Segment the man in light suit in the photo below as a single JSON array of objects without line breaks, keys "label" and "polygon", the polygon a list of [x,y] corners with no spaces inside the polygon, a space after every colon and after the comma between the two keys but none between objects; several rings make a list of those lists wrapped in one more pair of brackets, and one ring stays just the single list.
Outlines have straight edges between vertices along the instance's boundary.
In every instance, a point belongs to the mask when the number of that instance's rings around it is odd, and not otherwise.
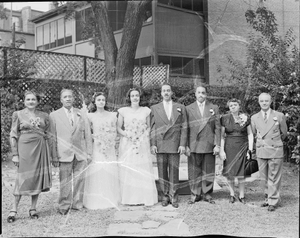
[{"label": "man in light suit", "polygon": [[284,155],[283,146],[283,141],[287,135],[287,128],[285,115],[280,112],[270,109],[270,106],[272,101],[270,95],[266,93],[262,93],[259,97],[259,103],[262,110],[251,117],[251,126],[256,138],[256,154],[259,167],[260,178],[263,180],[265,196],[268,199],[260,206],[264,207],[268,207],[268,211],[274,211],[279,202],[283,160]]},{"label": "man in light suit", "polygon": [[161,88],[161,94],[163,98],[162,102],[152,106],[151,109],[150,121],[151,127],[151,137],[150,142],[152,155],[156,153],[159,179],[159,183],[164,196],[162,200],[162,206],[167,206],[170,202],[174,208],[178,208],[178,195],[177,191],[179,184],[179,171],[180,155],[184,153],[186,144],[187,134],[186,114],[186,110],[184,105],[173,102],[171,98],[172,94],[172,90],[170,84],[164,83]]},{"label": "man in light suit", "polygon": [[88,120],[84,114],[80,113],[79,109],[73,107],[74,98],[72,90],[67,89],[63,89],[60,96],[63,107],[49,114],[52,121],[51,132],[55,140],[56,154],[53,160],[53,166],[58,167],[59,165],[60,189],[59,204],[58,212],[63,215],[67,214],[70,209],[80,210],[83,206],[84,178],[86,165],[91,161],[92,149],[92,141],[91,132]]},{"label": "man in light suit", "polygon": [[214,178],[215,172],[215,155],[219,154],[221,138],[221,131],[219,111],[217,106],[206,100],[207,96],[207,90],[206,86],[203,85],[196,87],[195,94],[197,100],[193,103],[186,107],[188,123],[188,137],[186,150],[186,154],[188,157],[188,171],[191,194],[191,198],[188,204],[192,204],[201,200],[214,204],[215,202],[210,195],[213,191]]}]

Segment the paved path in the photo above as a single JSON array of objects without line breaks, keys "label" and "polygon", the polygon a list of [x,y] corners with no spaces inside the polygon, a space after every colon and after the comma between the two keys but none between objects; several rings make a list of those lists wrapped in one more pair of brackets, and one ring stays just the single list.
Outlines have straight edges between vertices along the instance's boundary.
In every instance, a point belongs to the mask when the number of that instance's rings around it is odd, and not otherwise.
[{"label": "paved path", "polygon": [[188,226],[179,215],[176,208],[171,207],[173,206],[162,207],[160,203],[150,207],[140,206],[119,206],[120,210],[114,214],[114,220],[109,226],[107,232],[107,236],[191,236]]}]

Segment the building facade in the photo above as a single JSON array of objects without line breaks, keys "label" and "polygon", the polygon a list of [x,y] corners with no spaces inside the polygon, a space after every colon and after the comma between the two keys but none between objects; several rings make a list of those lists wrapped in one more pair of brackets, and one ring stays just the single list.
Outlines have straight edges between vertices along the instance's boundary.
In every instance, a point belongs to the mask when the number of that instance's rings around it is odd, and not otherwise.
[{"label": "building facade", "polygon": [[20,46],[20,48],[31,49],[35,49],[35,32],[34,23],[30,22],[29,20],[43,13],[44,12],[31,9],[32,8],[28,6],[24,7],[19,11],[7,9],[4,9],[7,19],[0,19],[0,46],[9,46],[12,42],[12,24],[15,23],[15,39],[18,40],[22,39],[25,43]]},{"label": "building facade", "polygon": [[[248,36],[251,30],[245,18],[246,9],[256,9],[258,4],[262,4],[260,0],[249,0],[245,1],[235,0],[153,0],[151,6],[147,11],[148,16],[143,25],[136,53],[135,65],[147,65],[170,64],[170,77],[174,77],[183,82],[187,80],[206,82],[210,84],[218,84],[218,65],[227,65],[226,55],[229,54],[240,59],[246,59],[246,51],[248,43]],[[82,33],[84,29],[81,21],[88,21],[88,17],[91,13],[90,7],[78,8],[74,18],[64,19],[64,6],[51,10],[31,20],[35,25],[36,36],[35,41],[37,50],[41,50],[103,58],[103,52],[96,51],[91,39],[83,40]],[[262,2],[275,14],[280,32],[283,36],[288,28],[293,27],[296,37],[296,44],[299,43],[299,0],[274,0]],[[108,14],[118,47],[121,41],[123,25],[127,1],[107,1]]]}]

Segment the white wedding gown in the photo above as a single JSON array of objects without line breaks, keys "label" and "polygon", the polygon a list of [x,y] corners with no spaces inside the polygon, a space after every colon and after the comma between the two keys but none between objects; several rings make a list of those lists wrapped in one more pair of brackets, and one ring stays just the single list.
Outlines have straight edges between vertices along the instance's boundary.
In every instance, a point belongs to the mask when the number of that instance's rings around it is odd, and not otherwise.
[{"label": "white wedding gown", "polygon": [[150,152],[149,128],[147,128],[146,119],[149,115],[151,111],[148,107],[141,107],[136,111],[129,107],[125,107],[118,110],[119,114],[124,117],[124,128],[126,132],[132,138],[121,137],[120,141],[118,162],[120,174],[121,194],[121,203],[124,204],[133,205],[142,204],[146,206],[151,206],[158,202],[158,198],[152,162],[153,160],[153,156]]},{"label": "white wedding gown", "polygon": [[114,207],[117,207],[120,201],[120,191],[117,160],[115,150],[115,141],[117,133],[116,128],[116,119],[117,121],[116,113],[107,111],[101,116],[97,113],[88,113],[88,117],[93,131],[93,154],[92,163],[88,167],[86,171],[85,186],[83,202],[84,207],[95,210],[96,209],[102,209]]}]

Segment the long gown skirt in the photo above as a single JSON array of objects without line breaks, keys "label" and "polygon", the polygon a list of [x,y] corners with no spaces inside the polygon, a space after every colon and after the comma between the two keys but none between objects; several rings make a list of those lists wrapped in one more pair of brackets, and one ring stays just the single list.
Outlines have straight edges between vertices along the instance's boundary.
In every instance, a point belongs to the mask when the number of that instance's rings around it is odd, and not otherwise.
[{"label": "long gown skirt", "polygon": [[21,134],[18,140],[19,164],[16,182],[13,194],[16,195],[28,195],[30,196],[40,194],[38,193],[49,191],[52,185],[50,156],[48,144],[42,135],[35,133],[25,133]]},{"label": "long gown skirt", "polygon": [[142,205],[149,206],[153,205],[158,202],[158,197],[153,170],[152,157],[153,156],[150,151],[149,137],[144,135],[141,139],[141,143],[137,151],[133,146],[131,141],[124,137],[121,138],[119,148],[119,159],[121,190],[121,203],[129,205]]},{"label": "long gown skirt", "polygon": [[120,200],[120,193],[118,175],[118,169],[116,157],[114,150],[114,148],[106,155],[99,152],[98,148],[95,148],[96,145],[94,145],[93,154],[93,160],[91,164],[89,164],[86,173],[85,184],[85,188],[83,202],[84,207],[94,210],[99,209],[103,209],[117,207]]},{"label": "long gown skirt", "polygon": [[233,179],[235,177],[242,178],[246,177],[244,175],[244,170],[245,166],[246,156],[248,148],[248,142],[247,137],[237,136],[228,136],[226,137],[225,146],[226,159],[224,162],[224,166],[223,175],[229,178]]}]

